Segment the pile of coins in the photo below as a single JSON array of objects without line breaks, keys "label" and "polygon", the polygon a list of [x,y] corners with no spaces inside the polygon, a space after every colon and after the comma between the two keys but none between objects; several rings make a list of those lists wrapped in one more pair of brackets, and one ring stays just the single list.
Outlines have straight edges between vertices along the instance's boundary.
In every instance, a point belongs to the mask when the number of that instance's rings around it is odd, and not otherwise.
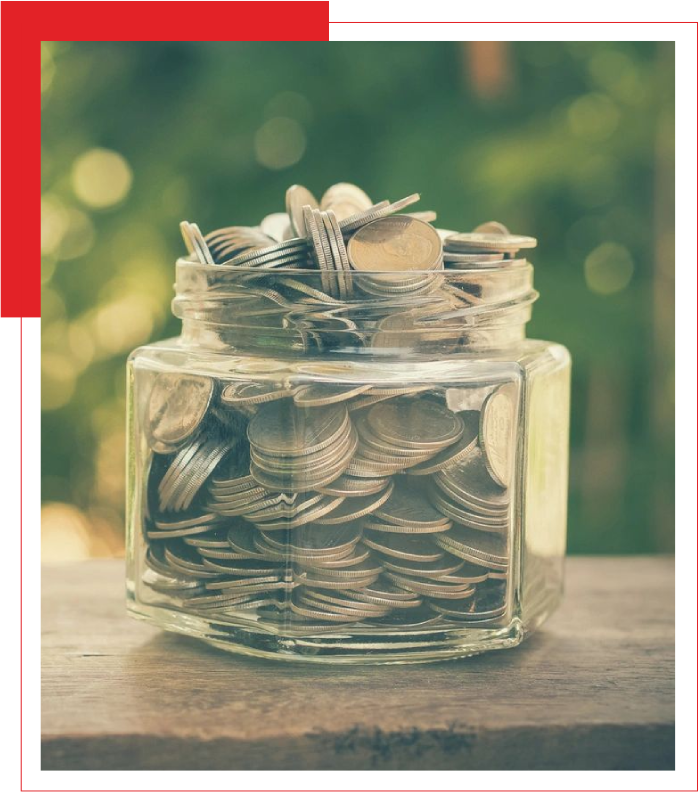
[{"label": "pile of coins", "polygon": [[223,290],[232,306],[224,321],[244,334],[251,328],[280,328],[303,349],[353,347],[427,346],[453,341],[456,346],[481,345],[489,338],[491,346],[501,337],[504,311],[520,324],[526,321],[525,308],[538,296],[532,288],[531,267],[518,254],[537,245],[535,239],[511,234],[503,224],[487,222],[468,234],[433,227],[435,212],[403,212],[420,199],[417,193],[392,203],[386,200],[374,204],[355,184],[334,184],[319,201],[304,187],[294,184],[286,193],[286,211],[267,215],[257,227],[231,226],[203,235],[196,224],[183,222],[180,227],[192,262],[216,268],[207,274],[207,283]]},{"label": "pile of coins", "polygon": [[[511,552],[511,500],[519,406],[518,383],[494,379],[467,386],[468,399],[452,399],[459,387],[430,382],[336,381],[330,374],[312,381],[297,367],[281,365],[284,374],[260,376],[231,367],[224,376],[165,370],[150,373],[142,415],[149,467],[142,518],[145,565],[143,582],[170,607],[206,615],[221,622],[247,620],[298,635],[339,629],[392,631],[496,625],[506,613]],[[492,273],[510,272],[519,295],[530,296],[530,281],[517,275],[525,263],[516,253],[536,245],[532,238],[512,235],[502,224],[491,222],[467,234],[435,229],[433,212],[400,214],[420,197],[375,203],[355,185],[337,183],[318,202],[306,188],[296,185],[286,192],[286,211],[267,216],[258,227],[227,226],[204,236],[194,223],[181,223],[191,263],[208,267],[207,284],[216,283],[214,272],[245,277],[227,281],[214,310],[226,311],[252,334],[271,328],[281,334],[301,329],[309,338],[349,332],[357,345],[398,346],[417,329],[436,336],[449,325],[463,332],[463,309],[475,310],[467,332],[490,307],[510,304],[513,290],[501,287]]]},{"label": "pile of coins", "polygon": [[334,629],[339,624],[386,630],[433,628],[447,622],[489,625],[504,615],[509,564],[510,491],[518,393],[512,383],[486,385],[482,409],[450,410],[440,389],[421,386],[394,388],[313,383],[273,387],[267,383],[227,383],[196,375],[155,374],[147,411],[152,452],[145,522],[147,585],[185,610],[201,610],[219,619],[250,617],[299,634]]}]

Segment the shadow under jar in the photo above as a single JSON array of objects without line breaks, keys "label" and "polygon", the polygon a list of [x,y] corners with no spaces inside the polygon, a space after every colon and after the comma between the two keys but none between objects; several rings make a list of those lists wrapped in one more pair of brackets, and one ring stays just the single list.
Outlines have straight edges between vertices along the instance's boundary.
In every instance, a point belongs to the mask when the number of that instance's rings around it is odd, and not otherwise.
[{"label": "shadow under jar", "polygon": [[[570,358],[563,346],[524,337],[533,302],[532,267],[525,259],[512,259],[491,267],[412,273],[279,271],[204,265],[189,259],[178,260],[174,312],[183,322],[181,337],[137,349],[129,360],[128,605],[131,614],[163,628],[198,637],[229,651],[280,659],[335,663],[400,663],[454,658],[517,645],[552,612],[560,601],[566,530]],[[342,277],[342,299],[327,284]]]}]

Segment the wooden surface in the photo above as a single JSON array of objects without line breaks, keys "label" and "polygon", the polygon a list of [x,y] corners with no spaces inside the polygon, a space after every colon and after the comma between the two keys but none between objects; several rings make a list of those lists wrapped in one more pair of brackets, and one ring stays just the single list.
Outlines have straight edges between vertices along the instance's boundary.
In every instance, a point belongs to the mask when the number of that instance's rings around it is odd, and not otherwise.
[{"label": "wooden surface", "polygon": [[125,614],[123,561],[99,561],[43,569],[42,767],[46,769],[374,769],[673,768],[674,758],[673,559],[661,558],[575,558],[568,560],[566,603],[539,632],[519,647],[462,660],[426,665],[354,667],[307,666],[238,657],[133,620]]}]

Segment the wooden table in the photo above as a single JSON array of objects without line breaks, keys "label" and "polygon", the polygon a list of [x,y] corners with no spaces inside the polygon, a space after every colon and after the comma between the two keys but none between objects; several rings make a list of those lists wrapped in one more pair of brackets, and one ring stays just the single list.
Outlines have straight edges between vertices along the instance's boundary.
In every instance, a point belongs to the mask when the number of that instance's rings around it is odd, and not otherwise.
[{"label": "wooden table", "polygon": [[423,665],[355,667],[306,666],[238,657],[186,637],[160,632],[125,615],[123,562],[99,560],[43,569],[42,767],[46,769],[625,769],[674,768],[673,558],[570,558],[568,560],[566,603],[544,627],[520,647],[462,660]]}]

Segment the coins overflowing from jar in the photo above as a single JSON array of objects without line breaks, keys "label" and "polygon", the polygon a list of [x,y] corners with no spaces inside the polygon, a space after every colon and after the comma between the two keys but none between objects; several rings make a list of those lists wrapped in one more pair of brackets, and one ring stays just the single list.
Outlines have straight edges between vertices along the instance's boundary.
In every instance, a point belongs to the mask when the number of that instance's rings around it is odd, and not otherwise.
[{"label": "coins overflowing from jar", "polygon": [[[415,193],[395,202],[385,200],[375,203],[357,186],[341,182],[329,188],[319,202],[307,188],[294,184],[286,193],[286,211],[267,215],[257,227],[228,226],[203,235],[196,223],[182,222],[181,229],[189,256],[186,261],[210,267],[204,278],[207,288],[227,297],[228,309],[221,306],[216,316],[247,340],[264,330],[266,348],[277,346],[303,350],[366,347],[382,349],[393,347],[442,348],[447,340],[456,348],[495,346],[513,330],[502,318],[516,315],[519,331],[535,298],[530,265],[518,254],[537,245],[534,238],[511,234],[501,223],[488,222],[465,234],[433,227],[435,212],[408,212],[421,196]],[[183,293],[191,286],[192,272],[181,273]],[[175,302],[175,312],[184,299],[181,295]]]},{"label": "coins overflowing from jar", "polygon": [[[170,606],[223,622],[243,620],[298,635],[340,630],[367,631],[439,630],[441,625],[498,626],[507,609],[512,548],[511,503],[519,404],[518,383],[478,377],[475,385],[435,385],[428,381],[387,383],[359,377],[307,376],[302,366],[254,359],[228,367],[225,374],[153,372],[141,412],[150,460],[143,512],[146,569],[142,581]],[[432,227],[434,212],[406,212],[420,196],[375,203],[357,186],[341,182],[329,188],[318,202],[308,189],[296,184],[287,190],[285,211],[267,215],[257,227],[229,226],[204,235],[195,223],[180,224],[189,256],[178,279],[178,300],[195,295],[194,325],[203,316],[203,333],[212,325],[231,329],[232,339],[261,337],[260,347],[272,348],[287,335],[329,350],[348,345],[421,349],[419,338],[463,340],[472,334],[482,346],[486,332],[499,341],[508,324],[501,318],[535,300],[528,266],[517,252],[535,247],[535,239],[510,234],[502,224],[490,221],[465,234]]]},{"label": "coins overflowing from jar", "polygon": [[146,412],[152,454],[147,493],[145,584],[178,607],[222,620],[249,619],[300,635],[343,628],[393,631],[435,629],[441,624],[492,626],[505,614],[510,554],[510,502],[512,442],[508,429],[517,422],[518,396],[514,383],[491,383],[479,397],[483,409],[451,410],[443,389],[418,386],[344,385],[288,379],[274,386],[267,382],[231,382],[164,372],[154,375]]}]

